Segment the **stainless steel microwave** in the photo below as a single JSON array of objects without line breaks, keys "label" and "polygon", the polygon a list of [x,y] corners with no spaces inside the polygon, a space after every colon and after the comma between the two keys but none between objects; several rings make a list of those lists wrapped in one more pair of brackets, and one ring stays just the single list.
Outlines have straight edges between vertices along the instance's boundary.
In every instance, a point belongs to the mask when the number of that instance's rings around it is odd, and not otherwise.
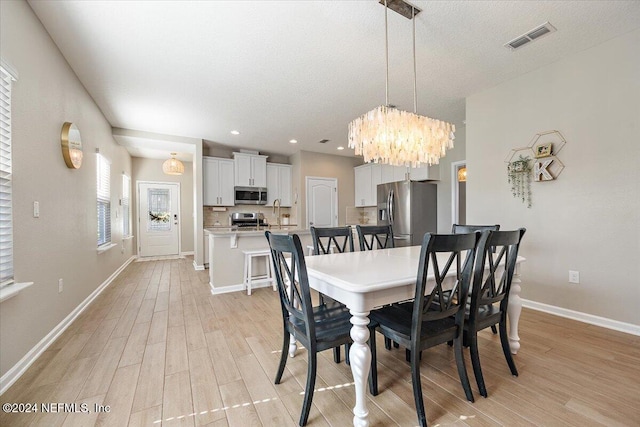
[{"label": "stainless steel microwave", "polygon": [[267,202],[267,189],[260,187],[235,187],[234,190],[235,198],[234,196],[235,204],[254,205],[265,205]]}]

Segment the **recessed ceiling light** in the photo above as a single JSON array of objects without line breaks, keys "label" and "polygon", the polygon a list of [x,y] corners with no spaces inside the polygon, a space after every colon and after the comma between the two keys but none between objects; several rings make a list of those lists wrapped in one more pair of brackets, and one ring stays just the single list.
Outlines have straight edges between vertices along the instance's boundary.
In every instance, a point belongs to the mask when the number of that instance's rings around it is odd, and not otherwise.
[{"label": "recessed ceiling light", "polygon": [[344,147],[342,146],[340,146],[336,148],[339,150],[344,150]]},{"label": "recessed ceiling light", "polygon": [[298,141],[295,139],[291,139],[289,142],[293,144],[297,143]]},{"label": "recessed ceiling light", "polygon": [[234,135],[239,135],[240,133],[240,132],[236,130],[232,130],[230,133]]}]

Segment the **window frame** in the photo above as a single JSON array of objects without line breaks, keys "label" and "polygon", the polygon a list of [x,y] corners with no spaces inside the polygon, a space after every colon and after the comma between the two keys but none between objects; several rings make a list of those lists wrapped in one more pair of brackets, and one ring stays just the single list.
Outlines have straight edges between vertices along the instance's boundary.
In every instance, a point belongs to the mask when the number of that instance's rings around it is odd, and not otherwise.
[{"label": "window frame", "polygon": [[111,163],[107,158],[98,151],[96,154],[96,186],[97,232],[97,246],[99,250],[103,249],[107,249],[112,246],[112,232],[111,201],[110,176]]},{"label": "window frame", "polygon": [[12,206],[13,202],[13,177],[11,152],[13,143],[11,130],[12,122],[12,82],[17,81],[17,72],[2,59],[0,65],[0,174],[0,289],[15,283],[15,277],[13,247],[14,243]]},{"label": "window frame", "polygon": [[131,222],[131,178],[127,174],[123,172],[122,177],[122,196],[121,200],[122,214],[122,227],[123,239],[125,239],[133,237]]}]

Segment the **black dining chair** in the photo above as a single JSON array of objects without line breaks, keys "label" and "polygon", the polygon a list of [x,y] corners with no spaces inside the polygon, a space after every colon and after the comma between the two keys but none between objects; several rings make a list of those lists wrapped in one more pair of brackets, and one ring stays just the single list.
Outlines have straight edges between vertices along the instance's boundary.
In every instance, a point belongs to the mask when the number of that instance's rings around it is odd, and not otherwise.
[{"label": "black dining chair", "polygon": [[317,353],[332,348],[351,342],[350,333],[350,314],[346,306],[335,304],[324,304],[314,307],[312,303],[304,255],[299,237],[295,235],[277,235],[267,231],[265,235],[269,243],[281,305],[283,322],[283,339],[281,359],[275,378],[275,385],[280,383],[288,357],[288,351],[291,334],[308,350],[308,370],[302,409],[299,425],[304,426],[307,422],[314,392],[317,366]]},{"label": "black dining chair", "polygon": [[338,252],[341,253],[354,251],[353,237],[352,232],[350,227],[317,227],[311,226],[310,228],[314,249],[314,255],[321,255]]},{"label": "black dining chair", "polygon": [[[378,395],[376,349],[374,333],[378,332],[409,350],[414,399],[420,426],[427,426],[422,393],[420,371],[420,356],[422,351],[437,345],[453,341],[457,369],[467,400],[474,401],[468,378],[463,352],[463,333],[466,301],[473,270],[473,263],[480,233],[442,235],[427,233],[423,239],[420,256],[414,300],[400,305],[386,306],[370,313],[371,325],[369,329],[372,336],[369,342],[372,356],[369,382],[371,395]],[[463,268],[450,275],[456,267],[461,257]],[[433,280],[428,280],[428,276],[433,276]],[[449,297],[443,297],[445,291]],[[428,288],[433,283],[433,290]]]},{"label": "black dining chair", "polygon": [[[353,234],[350,227],[315,227],[311,226],[310,228],[314,249],[314,255],[324,255],[332,253],[354,252]],[[319,299],[321,304],[339,304],[332,299],[319,292]],[[340,348],[338,347],[334,349],[334,362],[339,363],[341,359]],[[350,363],[349,356],[349,345],[345,344],[345,360],[348,365]]]},{"label": "black dining chair", "polygon": [[385,225],[377,226],[379,225],[365,226],[357,225],[356,228],[358,236],[360,251],[380,249],[393,248],[394,246],[393,230],[391,225]]},{"label": "black dining chair", "polygon": [[[499,231],[500,227],[500,224],[488,225],[474,225],[456,224],[452,224],[452,233],[459,234],[470,233],[478,231],[482,232],[483,231]],[[493,334],[497,334],[498,332],[495,325],[491,327]]]},{"label": "black dining chair", "polygon": [[485,328],[498,326],[503,353],[512,374],[518,377],[518,372],[510,350],[507,332],[507,309],[511,284],[516,264],[520,243],[527,229],[521,228],[513,231],[486,231],[482,233],[481,243],[477,252],[474,271],[474,276],[470,300],[470,305],[466,311],[466,319],[464,325],[464,341],[469,345],[473,369],[479,391],[482,396],[487,397],[487,393],[480,362],[478,347],[478,332]]},{"label": "black dining chair", "polygon": [[457,234],[461,234],[472,233],[478,231],[482,232],[487,230],[492,231],[497,231],[501,228],[499,224],[491,225],[472,225],[456,224],[452,224],[452,233]]}]

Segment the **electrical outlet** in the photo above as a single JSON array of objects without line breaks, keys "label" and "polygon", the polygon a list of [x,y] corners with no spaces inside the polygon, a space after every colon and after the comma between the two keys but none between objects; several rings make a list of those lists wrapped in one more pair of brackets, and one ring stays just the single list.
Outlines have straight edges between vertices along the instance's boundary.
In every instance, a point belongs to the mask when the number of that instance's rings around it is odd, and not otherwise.
[{"label": "electrical outlet", "polygon": [[35,218],[39,218],[40,214],[39,203],[38,201],[34,201],[33,204],[33,217]]},{"label": "electrical outlet", "polygon": [[59,279],[58,288],[58,292],[61,293],[63,292],[63,279],[61,278]]},{"label": "electrical outlet", "polygon": [[579,275],[579,271],[575,271],[569,270],[569,282],[572,283],[579,284],[580,282]]}]

